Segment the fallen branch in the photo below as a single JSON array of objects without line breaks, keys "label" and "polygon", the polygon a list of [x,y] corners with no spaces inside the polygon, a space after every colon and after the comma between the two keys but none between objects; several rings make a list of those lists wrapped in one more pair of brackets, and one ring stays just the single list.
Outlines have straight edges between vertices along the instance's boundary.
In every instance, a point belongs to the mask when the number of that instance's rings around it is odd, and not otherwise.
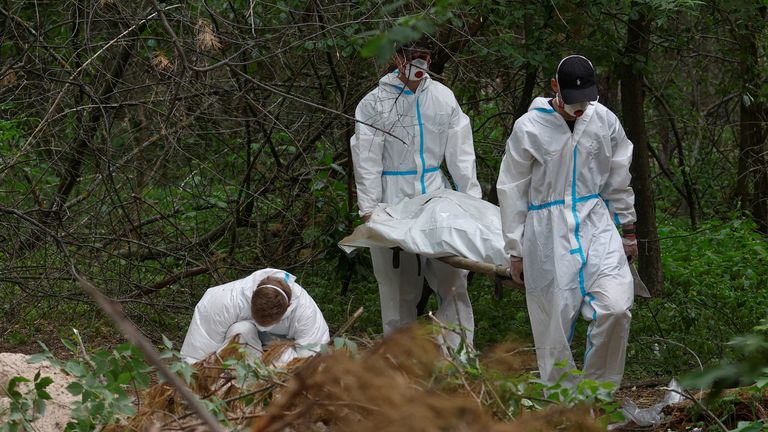
[{"label": "fallen branch", "polygon": [[212,266],[206,265],[185,270],[167,277],[151,285],[134,292],[128,296],[130,298],[135,297],[140,295],[145,296],[153,293],[178,282],[184,279],[207,273],[212,270]]}]

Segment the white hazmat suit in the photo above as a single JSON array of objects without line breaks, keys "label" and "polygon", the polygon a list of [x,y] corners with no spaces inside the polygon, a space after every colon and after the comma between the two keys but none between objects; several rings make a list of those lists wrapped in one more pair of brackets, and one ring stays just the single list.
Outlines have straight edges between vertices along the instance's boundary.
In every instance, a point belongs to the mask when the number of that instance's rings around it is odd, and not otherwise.
[{"label": "white hazmat suit", "polygon": [[568,362],[567,370],[575,368],[570,345],[578,313],[590,321],[583,370],[585,377],[620,384],[623,373],[633,297],[633,281],[616,224],[635,222],[634,200],[629,171],[633,148],[616,116],[601,104],[593,102],[575,123],[573,132],[545,98],[536,98],[525,115],[518,119],[508,140],[497,183],[506,253],[522,258],[527,302],[541,376],[546,382],[555,383],[564,371],[555,367],[555,363],[564,359]]},{"label": "white hazmat suit", "polygon": [[[247,277],[208,289],[196,306],[193,317],[181,349],[182,358],[189,363],[194,363],[224,347],[230,338],[240,333],[240,341],[245,344],[258,355],[262,349],[262,344],[274,339],[294,341],[294,347],[287,349],[279,359],[274,362],[275,366],[283,366],[295,358],[310,356],[318,352],[321,346],[329,341],[329,330],[322,313],[312,298],[297,282],[294,276],[282,270],[267,268],[255,272]],[[291,288],[290,306],[279,322],[265,332],[259,331],[251,315],[251,300],[254,290],[262,280],[270,276],[284,279]]]},{"label": "white hazmat suit", "polygon": [[[475,157],[469,118],[464,114],[452,92],[445,86],[425,76],[414,93],[405,87],[395,71],[381,78],[378,87],[363,98],[356,108],[356,130],[351,142],[360,215],[371,214],[379,203],[394,204],[405,198],[410,198],[445,188],[449,183],[440,168],[444,162],[458,190],[479,198],[481,191],[476,175]],[[474,326],[474,320],[467,290],[466,271],[454,268],[442,262],[384,248],[371,248],[374,270],[379,286],[384,334],[416,320],[416,306],[419,300],[424,276],[438,296],[437,318],[448,324],[462,324],[471,343]],[[453,346],[459,345],[459,335],[449,335],[447,343]],[[400,260],[396,269],[393,260]]]}]

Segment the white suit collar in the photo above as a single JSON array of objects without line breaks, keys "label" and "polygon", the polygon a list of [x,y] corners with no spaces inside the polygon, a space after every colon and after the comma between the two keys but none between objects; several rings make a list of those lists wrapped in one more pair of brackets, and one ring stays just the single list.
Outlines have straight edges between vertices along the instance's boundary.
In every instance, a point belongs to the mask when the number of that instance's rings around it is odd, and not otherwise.
[{"label": "white suit collar", "polygon": [[[398,72],[396,69],[395,71],[387,74],[379,80],[379,86],[388,91],[395,93],[402,93],[408,95],[415,94],[411,91],[410,91],[398,77]],[[417,89],[416,93],[421,93],[431,84],[431,79],[428,74],[427,76],[423,78],[422,82]]]},{"label": "white suit collar", "polygon": [[[533,100],[529,108],[529,111],[535,111],[552,115],[557,123],[562,125],[563,128],[568,128],[564,118],[554,109],[550,103],[550,98],[538,97]],[[585,129],[587,124],[594,113],[598,103],[594,103],[589,105],[582,116],[575,122],[573,133],[574,142],[577,142],[579,138]]]}]

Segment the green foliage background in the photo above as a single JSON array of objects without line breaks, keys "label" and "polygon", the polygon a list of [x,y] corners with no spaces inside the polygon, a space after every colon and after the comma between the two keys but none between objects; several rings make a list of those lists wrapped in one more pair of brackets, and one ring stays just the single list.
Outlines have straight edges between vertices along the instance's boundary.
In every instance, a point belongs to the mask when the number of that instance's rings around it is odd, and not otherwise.
[{"label": "green foliage background", "polygon": [[[560,57],[577,51],[593,59],[600,77],[601,102],[619,113],[618,70],[624,63],[646,68],[646,117],[654,152],[653,173],[666,284],[664,297],[636,302],[627,369],[630,379],[674,374],[716,361],[732,349],[725,343],[765,318],[768,307],[766,240],[738,201],[739,105],[764,106],[766,94],[766,28],[749,26],[765,14],[765,2],[669,1],[661,0],[577,3],[562,1],[319,2],[234,0],[162,4],[176,41],[156,16],[152,2],[63,2],[36,9],[30,2],[5,1],[1,26],[0,144],[2,205],[41,224],[63,238],[79,269],[109,296],[119,301],[132,321],[159,344],[163,333],[177,343],[182,340],[194,305],[207,288],[271,265],[295,273],[319,304],[334,331],[360,306],[366,310],[350,331],[354,336],[375,337],[380,331],[377,290],[366,252],[347,258],[335,244],[357,224],[347,144],[352,133],[354,106],[384,72],[395,45],[428,34],[448,53],[441,79],[454,91],[473,124],[479,174],[485,197],[491,199],[502,153],[517,112],[526,108],[531,96],[549,95],[549,80]],[[6,210],[0,216],[0,331],[3,350],[36,350],[35,340],[43,340],[55,350],[73,326],[80,329],[87,346],[115,346],[123,341],[75,284],[59,251],[33,224]],[[470,286],[477,324],[476,343],[481,350],[505,340],[530,338],[524,297],[513,291],[496,301],[491,281],[477,274]],[[652,15],[651,54],[647,62],[624,55],[627,21],[641,10]],[[685,172],[691,180],[700,222],[694,227],[680,190]],[[219,51],[202,49],[199,40],[207,27],[223,45]],[[741,42],[755,34],[757,57]],[[115,76],[123,49],[128,57],[121,75]],[[525,93],[526,76],[533,77],[532,93]],[[138,36],[128,30],[146,21]],[[71,190],[63,193],[69,177],[75,180]],[[583,349],[584,340],[576,338],[575,349]]]}]

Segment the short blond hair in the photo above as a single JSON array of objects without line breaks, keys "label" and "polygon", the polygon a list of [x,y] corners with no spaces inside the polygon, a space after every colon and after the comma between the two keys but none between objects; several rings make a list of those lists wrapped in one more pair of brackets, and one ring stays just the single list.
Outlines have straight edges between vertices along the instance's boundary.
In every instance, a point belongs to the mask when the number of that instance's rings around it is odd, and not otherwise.
[{"label": "short blond hair", "polygon": [[251,301],[251,314],[254,320],[260,325],[268,326],[278,322],[286,312],[289,306],[291,297],[291,289],[288,283],[281,278],[273,277],[267,277],[259,282],[253,293]]}]

